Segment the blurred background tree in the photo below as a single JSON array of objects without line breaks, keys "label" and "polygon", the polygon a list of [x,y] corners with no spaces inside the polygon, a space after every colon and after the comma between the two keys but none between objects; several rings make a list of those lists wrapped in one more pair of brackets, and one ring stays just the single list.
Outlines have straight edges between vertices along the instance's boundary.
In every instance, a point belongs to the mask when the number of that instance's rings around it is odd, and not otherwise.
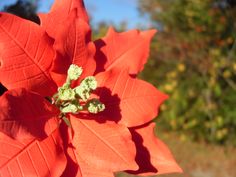
[{"label": "blurred background tree", "polygon": [[184,139],[188,138],[196,140],[205,140],[209,142],[220,143],[236,144],[236,109],[234,108],[236,103],[236,23],[235,19],[236,15],[236,2],[232,0],[157,0],[148,1],[143,0],[139,0],[139,9],[141,13],[149,15],[152,20],[153,26],[161,29],[152,44],[150,60],[141,76],[141,77],[150,81],[159,88],[169,94],[170,98],[161,108],[162,112],[158,121],[165,129],[179,131]]},{"label": "blurred background tree", "polygon": [[3,11],[14,14],[18,16],[35,22],[39,24],[40,22],[40,21],[36,13],[37,12],[38,2],[39,1],[33,0],[17,0],[16,3],[8,6],[5,6],[3,9]]}]

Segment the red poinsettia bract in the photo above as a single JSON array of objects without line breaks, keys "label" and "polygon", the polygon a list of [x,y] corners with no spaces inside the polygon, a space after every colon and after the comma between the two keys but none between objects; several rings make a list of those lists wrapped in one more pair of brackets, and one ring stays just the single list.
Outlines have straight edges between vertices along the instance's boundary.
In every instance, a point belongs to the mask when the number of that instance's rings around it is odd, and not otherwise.
[{"label": "red poinsettia bract", "polygon": [[[142,70],[149,54],[149,43],[156,30],[143,31],[133,30],[126,32],[118,33],[111,27],[104,38],[95,41],[91,41],[91,32],[86,11],[82,0],[56,0],[48,14],[40,14],[41,26],[34,23],[6,13],[0,13],[0,82],[9,90],[0,97],[0,176],[35,176],[44,177],[48,176],[57,177],[61,176],[66,177],[80,176],[85,177],[112,177],[114,172],[121,171],[141,175],[152,175],[173,172],[181,172],[167,147],[158,139],[154,136],[153,131],[155,124],[150,122],[157,114],[158,107],[167,97],[150,84],[135,77]],[[66,114],[72,126],[68,127],[59,117],[61,111],[47,99],[53,96],[66,80],[68,67],[72,64],[76,64],[84,69],[79,81],[72,82],[74,87],[79,84],[82,79],[88,76],[94,76],[98,83],[98,88],[92,93],[92,97],[100,100],[106,107],[104,111],[97,114],[82,112],[78,114]]]}]

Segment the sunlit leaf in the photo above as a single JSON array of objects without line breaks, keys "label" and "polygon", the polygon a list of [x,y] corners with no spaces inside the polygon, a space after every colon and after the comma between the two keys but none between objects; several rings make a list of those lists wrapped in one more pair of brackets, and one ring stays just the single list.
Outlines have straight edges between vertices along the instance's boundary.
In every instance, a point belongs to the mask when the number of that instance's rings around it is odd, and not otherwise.
[{"label": "sunlit leaf", "polygon": [[107,171],[119,171],[131,168],[134,169],[138,169],[134,160],[135,154],[135,148],[133,143],[131,139],[131,135],[128,129],[124,126],[113,123],[100,123],[95,120],[89,120],[89,119],[71,116],[71,121],[72,127],[74,131],[74,134],[72,142],[78,154],[84,162],[91,166],[95,167],[95,168]]},{"label": "sunlit leaf", "polygon": [[149,55],[149,51],[150,41],[154,34],[155,34],[156,30],[143,31],[135,30],[127,31],[129,32],[118,33],[112,28],[110,28],[107,34],[104,38],[94,41],[97,49],[96,55],[97,67],[97,73],[102,71],[111,69],[115,67],[121,68],[128,67],[129,69],[129,73],[135,75],[142,70],[146,62]]},{"label": "sunlit leaf", "polygon": [[111,70],[97,75],[98,84],[101,89],[97,89],[96,94],[98,94],[100,100],[104,103],[106,107],[105,111],[101,113],[105,117],[111,120],[119,122],[129,127],[141,125],[150,121],[157,115],[159,106],[167,97],[167,95],[163,94],[150,84],[144,81],[130,77],[128,73],[128,70],[124,69],[118,70]]},{"label": "sunlit leaf", "polygon": [[178,165],[174,159],[170,151],[166,145],[154,135],[154,131],[155,123],[151,123],[151,124],[137,128],[134,128],[130,129],[137,149],[138,149],[136,157],[136,161],[139,166],[139,170],[135,171],[127,171],[130,173],[140,175],[152,175],[169,173],[178,172],[178,173],[182,172],[182,170]]},{"label": "sunlit leaf", "polygon": [[20,88],[22,87],[39,93],[44,96],[49,96],[53,94],[56,90],[56,86],[50,76],[49,71],[53,60],[55,56],[55,52],[52,48],[52,41],[41,28],[34,23],[9,14],[4,13],[0,13],[0,56],[1,54],[0,62],[0,82],[8,89]]}]

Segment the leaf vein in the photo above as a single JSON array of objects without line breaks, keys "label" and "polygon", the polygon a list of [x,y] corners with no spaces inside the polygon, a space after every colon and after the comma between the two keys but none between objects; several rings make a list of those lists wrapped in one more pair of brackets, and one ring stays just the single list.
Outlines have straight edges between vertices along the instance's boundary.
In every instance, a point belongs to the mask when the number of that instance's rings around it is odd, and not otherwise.
[{"label": "leaf vein", "polygon": [[92,129],[84,122],[81,120],[79,121],[92,133],[108,147],[116,154],[119,156],[117,157],[119,157],[125,162],[128,164],[128,163],[124,157],[115,149],[114,148],[113,146],[109,144],[110,143],[105,140]]}]

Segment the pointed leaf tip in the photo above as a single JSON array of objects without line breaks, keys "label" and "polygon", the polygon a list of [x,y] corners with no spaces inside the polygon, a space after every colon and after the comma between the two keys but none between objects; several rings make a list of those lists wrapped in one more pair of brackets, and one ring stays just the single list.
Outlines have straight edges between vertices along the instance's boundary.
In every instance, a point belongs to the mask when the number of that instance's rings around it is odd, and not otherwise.
[{"label": "pointed leaf tip", "polygon": [[[89,22],[89,17],[86,11],[85,6],[83,0],[55,0],[54,4],[53,4],[51,9],[49,13],[44,15],[40,14],[39,15],[41,23],[41,25],[46,31],[49,35],[51,37],[55,39],[56,39],[56,35],[59,29],[60,31],[60,26],[63,26],[63,22],[65,24],[72,11],[75,11],[76,13],[76,17],[88,24]],[[54,27],[57,26],[57,28]]]},{"label": "pointed leaf tip", "polygon": [[143,126],[139,128],[131,128],[130,130],[133,137],[133,141],[135,142],[137,150],[136,161],[137,162],[139,166],[139,170],[135,171],[128,171],[129,173],[139,175],[153,175],[169,173],[180,173],[184,172],[182,170],[176,162],[167,146],[159,139],[154,135],[154,131],[155,123],[150,123],[149,125]]},{"label": "pointed leaf tip", "polygon": [[125,125],[131,127],[139,126],[148,122],[154,119],[158,113],[158,108],[167,97],[167,96],[159,91],[152,85],[144,81],[138,79],[132,78],[129,74],[127,69],[123,68],[124,69],[115,69],[101,73],[95,76],[98,82],[99,89],[94,92],[99,96],[99,100],[107,107],[101,114],[106,121],[106,118]]},{"label": "pointed leaf tip", "polygon": [[129,66],[129,73],[135,75],[136,75],[142,70],[144,65],[147,61],[149,54],[149,50],[151,38],[153,37],[156,32],[156,30],[141,31],[137,30],[131,30],[127,32],[117,33],[112,26],[110,27],[105,37],[101,39],[95,41],[95,43],[97,50],[95,57],[97,63],[97,67],[96,72],[97,73],[117,67],[121,68]]}]

